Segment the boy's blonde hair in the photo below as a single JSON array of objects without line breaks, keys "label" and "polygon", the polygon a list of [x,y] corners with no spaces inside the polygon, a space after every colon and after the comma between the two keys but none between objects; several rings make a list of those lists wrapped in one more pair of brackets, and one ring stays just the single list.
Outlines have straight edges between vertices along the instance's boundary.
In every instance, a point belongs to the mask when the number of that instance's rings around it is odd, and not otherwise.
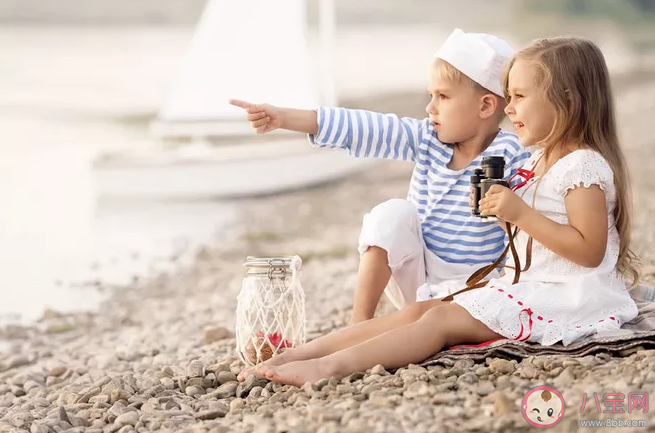
[{"label": "boy's blonde hair", "polygon": [[481,95],[486,94],[490,94],[497,98],[497,109],[495,115],[499,124],[505,117],[504,109],[506,105],[506,100],[487,89],[463,73],[445,60],[438,58],[434,62],[434,70],[439,78],[446,81],[458,84],[464,83],[465,85],[469,86]]},{"label": "boy's blonde hair", "polygon": [[[639,279],[638,260],[630,248],[631,236],[631,202],[628,173],[624,155],[619,144],[609,72],[603,55],[599,48],[590,40],[574,37],[555,37],[536,40],[528,47],[517,53],[509,64],[508,72],[517,59],[529,60],[537,67],[536,84],[540,87],[547,101],[551,103],[555,116],[554,124],[545,142],[549,143],[545,150],[546,157],[569,142],[573,142],[587,146],[601,154],[613,170],[617,199],[616,207],[613,212],[616,227],[620,237],[620,246],[617,268],[625,277],[632,281],[631,287],[637,286]],[[508,98],[508,75],[506,73],[503,86],[506,98]]]}]

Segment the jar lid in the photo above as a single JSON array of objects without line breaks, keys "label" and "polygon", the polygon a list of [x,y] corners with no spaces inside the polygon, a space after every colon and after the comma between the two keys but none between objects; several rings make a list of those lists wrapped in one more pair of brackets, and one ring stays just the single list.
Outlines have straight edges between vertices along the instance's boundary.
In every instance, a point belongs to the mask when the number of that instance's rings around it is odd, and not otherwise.
[{"label": "jar lid", "polygon": [[302,261],[300,257],[296,255],[296,256],[263,257],[248,256],[244,265],[248,270],[249,272],[256,273],[267,273],[271,270],[297,271],[301,268]]}]

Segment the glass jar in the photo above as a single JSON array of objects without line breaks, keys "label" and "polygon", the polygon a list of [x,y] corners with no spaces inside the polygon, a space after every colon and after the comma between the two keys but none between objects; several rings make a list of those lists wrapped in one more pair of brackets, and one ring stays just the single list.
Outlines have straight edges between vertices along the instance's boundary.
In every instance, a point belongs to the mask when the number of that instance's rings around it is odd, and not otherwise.
[{"label": "glass jar", "polygon": [[246,365],[254,366],[289,348],[304,344],[306,338],[305,297],[300,280],[301,259],[297,256],[265,258],[248,256],[245,264],[246,274],[242,281],[242,287],[238,297],[235,332],[238,355]]}]

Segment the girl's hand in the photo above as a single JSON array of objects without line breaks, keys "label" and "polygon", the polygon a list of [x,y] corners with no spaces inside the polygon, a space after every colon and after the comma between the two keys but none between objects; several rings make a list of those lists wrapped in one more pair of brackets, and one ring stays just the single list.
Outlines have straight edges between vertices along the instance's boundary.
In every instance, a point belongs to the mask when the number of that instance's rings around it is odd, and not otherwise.
[{"label": "girl's hand", "polygon": [[486,194],[480,201],[480,210],[482,215],[493,215],[505,221],[515,224],[518,219],[526,214],[531,208],[518,196],[510,189],[506,187],[498,185],[493,185]]}]

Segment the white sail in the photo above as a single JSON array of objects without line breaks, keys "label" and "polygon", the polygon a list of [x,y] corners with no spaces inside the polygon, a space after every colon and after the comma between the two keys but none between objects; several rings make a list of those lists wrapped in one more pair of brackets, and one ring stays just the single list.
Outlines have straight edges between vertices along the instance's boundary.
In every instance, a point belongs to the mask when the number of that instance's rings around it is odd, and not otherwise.
[{"label": "white sail", "polygon": [[[305,0],[272,1],[268,0],[210,0],[199,23],[188,52],[183,60],[178,80],[159,114],[155,134],[160,135],[163,126],[177,124],[196,124],[195,131],[188,135],[222,135],[248,131],[242,110],[228,104],[227,99],[232,98],[303,108],[312,108],[320,103],[321,83],[329,82],[321,72],[321,68],[312,66],[307,59],[307,24]],[[199,123],[204,124],[207,131],[198,130]],[[185,130],[185,126],[178,126],[178,133]]]}]

